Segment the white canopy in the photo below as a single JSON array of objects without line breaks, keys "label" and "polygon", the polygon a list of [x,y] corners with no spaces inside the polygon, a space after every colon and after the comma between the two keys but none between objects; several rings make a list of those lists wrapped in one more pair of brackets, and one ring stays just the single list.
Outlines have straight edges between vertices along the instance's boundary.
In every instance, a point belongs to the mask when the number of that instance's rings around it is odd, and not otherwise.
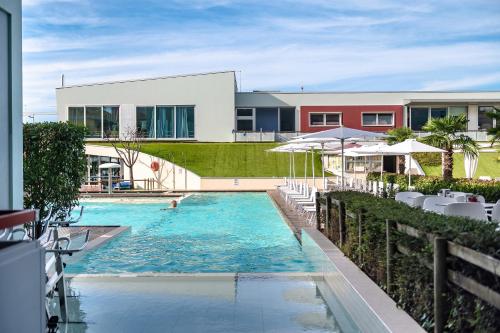
[{"label": "white canopy", "polygon": [[385,151],[389,153],[393,153],[401,155],[409,155],[408,181],[408,186],[411,187],[411,153],[441,153],[445,152],[443,149],[437,148],[420,142],[415,139],[408,139],[402,142],[388,147]]},{"label": "white canopy", "polygon": [[323,188],[326,189],[326,181],[324,171],[325,171],[324,160],[324,144],[328,142],[340,141],[341,145],[341,155],[342,159],[341,166],[341,182],[342,190],[344,187],[344,144],[345,140],[351,141],[365,139],[387,137],[385,134],[354,129],[342,126],[337,128],[303,135],[297,137],[290,141],[290,143],[312,142],[321,143],[323,167],[322,165]]},{"label": "white canopy", "polygon": [[393,153],[403,155],[414,153],[431,153],[436,152],[441,153],[445,152],[443,149],[437,148],[420,142],[415,139],[408,139],[402,142],[388,147],[385,152],[389,153]]},{"label": "white canopy", "polygon": [[121,168],[120,164],[114,163],[105,163],[100,165],[99,164],[99,169],[117,169]]}]

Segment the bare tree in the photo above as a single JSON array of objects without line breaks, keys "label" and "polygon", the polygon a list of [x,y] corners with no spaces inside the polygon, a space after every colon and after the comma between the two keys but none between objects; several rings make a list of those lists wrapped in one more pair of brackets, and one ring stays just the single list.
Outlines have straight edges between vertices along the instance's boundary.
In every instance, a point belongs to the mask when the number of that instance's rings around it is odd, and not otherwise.
[{"label": "bare tree", "polygon": [[138,160],[139,154],[142,144],[142,136],[140,132],[132,128],[128,128],[122,135],[110,136],[107,132],[106,139],[113,147],[125,165],[129,168],[131,189],[134,189],[134,182],[133,167]]},{"label": "bare tree", "polygon": [[[157,171],[151,170],[153,174],[155,181],[156,182],[159,189],[164,189],[168,188],[162,184],[168,179],[168,178],[172,172],[172,169],[168,168],[167,170],[167,166],[168,162],[166,160],[152,156],[150,158],[150,163],[149,165],[140,160],[140,162],[144,165],[150,168],[154,161],[158,163],[158,169]],[[173,155],[170,152],[169,156]]]}]

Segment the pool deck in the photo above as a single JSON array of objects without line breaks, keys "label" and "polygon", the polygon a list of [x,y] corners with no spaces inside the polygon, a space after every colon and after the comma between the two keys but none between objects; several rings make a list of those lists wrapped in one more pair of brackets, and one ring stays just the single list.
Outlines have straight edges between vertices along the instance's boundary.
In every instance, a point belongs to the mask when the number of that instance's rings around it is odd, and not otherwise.
[{"label": "pool deck", "polygon": [[269,196],[286,222],[294,233],[299,242],[301,238],[301,229],[311,227],[307,223],[305,217],[301,216],[293,209],[288,206],[277,190],[269,190],[267,192]]},{"label": "pool deck", "polygon": [[[319,231],[315,228],[307,224],[305,219],[287,205],[285,201],[280,195],[277,190],[272,190],[267,192],[270,197],[273,201],[283,217],[292,230],[300,242],[302,232],[306,232],[316,243],[335,266],[336,269],[362,298],[367,305],[386,326],[389,331],[394,332],[425,332],[411,316],[397,306],[395,302],[374,282],[357,266],[345,256],[343,252]],[[339,285],[325,273],[325,278],[333,290],[338,289]],[[349,302],[348,297],[342,301]],[[337,292],[342,295],[342,290]],[[361,317],[358,321],[362,321]]]}]

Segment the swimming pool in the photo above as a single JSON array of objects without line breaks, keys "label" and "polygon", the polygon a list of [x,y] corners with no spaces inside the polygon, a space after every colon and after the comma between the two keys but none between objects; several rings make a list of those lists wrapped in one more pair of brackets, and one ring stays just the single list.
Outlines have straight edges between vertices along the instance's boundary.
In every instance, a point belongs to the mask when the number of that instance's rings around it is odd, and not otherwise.
[{"label": "swimming pool", "polygon": [[301,246],[266,193],[207,193],[193,195],[187,198],[175,209],[168,209],[168,202],[164,203],[102,202],[82,202],[86,209],[81,225],[114,225],[131,226],[130,230],[125,232],[98,248],[86,252],[78,260],[69,262],[66,271],[72,273],[170,272],[174,273],[217,272],[315,272],[318,268],[317,256],[305,255]]}]

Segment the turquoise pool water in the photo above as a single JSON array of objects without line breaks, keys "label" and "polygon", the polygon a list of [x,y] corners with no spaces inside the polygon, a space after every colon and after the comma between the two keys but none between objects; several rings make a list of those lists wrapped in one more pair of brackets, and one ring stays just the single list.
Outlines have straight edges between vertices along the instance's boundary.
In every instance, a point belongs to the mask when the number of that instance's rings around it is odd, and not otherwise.
[{"label": "turquoise pool water", "polygon": [[193,195],[181,202],[177,209],[164,209],[168,204],[148,203],[119,203],[93,202],[83,203],[85,210],[81,225],[115,225],[130,226],[131,229],[100,247],[86,252],[83,256],[74,262],[69,262],[66,271],[72,273],[168,272],[190,273],[195,272],[312,272],[318,269],[317,263],[308,259],[292,232],[284,221],[266,193],[209,193]]}]

